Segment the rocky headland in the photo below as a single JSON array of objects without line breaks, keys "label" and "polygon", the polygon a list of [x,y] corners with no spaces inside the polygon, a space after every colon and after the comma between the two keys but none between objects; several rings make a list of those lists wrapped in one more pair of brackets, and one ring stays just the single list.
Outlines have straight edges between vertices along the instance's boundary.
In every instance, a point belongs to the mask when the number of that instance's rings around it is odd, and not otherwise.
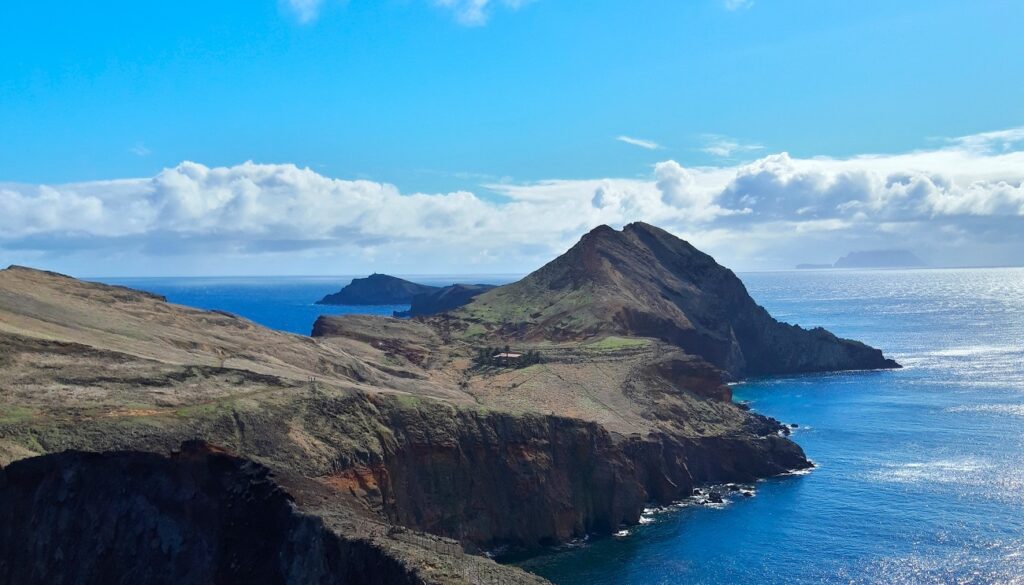
[{"label": "rocky headland", "polygon": [[580,340],[609,335],[659,339],[701,358],[735,378],[758,375],[899,367],[894,361],[885,358],[880,351],[856,341],[839,338],[822,328],[808,329],[776,321],[750,297],[739,278],[708,255],[663,230],[644,223],[632,223],[619,232],[604,225],[588,233],[569,251],[521,280],[480,295],[452,314],[468,334],[522,340]]},{"label": "rocky headland", "polygon": [[410,304],[414,297],[436,291],[439,287],[430,286],[416,283],[389,275],[376,273],[364,278],[357,278],[337,292],[324,296],[316,304],[329,305],[371,305]]},{"label": "rocky headland", "polygon": [[[684,242],[652,226],[633,224],[622,231],[599,227],[565,255],[518,282],[476,295],[467,305],[435,316],[402,319],[362,316],[320,317],[310,338],[281,333],[231,315],[173,305],[152,295],[23,268],[0,270],[0,461],[9,465],[0,479],[1,498],[18,504],[0,508],[9,527],[21,526],[35,515],[58,527],[108,514],[117,530],[174,530],[148,538],[135,557],[127,553],[130,542],[119,545],[101,569],[127,575],[155,566],[234,576],[259,567],[267,582],[331,582],[324,565],[363,583],[367,566],[399,583],[534,583],[542,580],[472,553],[499,545],[534,548],[594,533],[608,534],[638,521],[644,506],[686,498],[701,484],[749,481],[811,466],[782,424],[733,403],[727,380],[755,374],[896,366],[874,349],[824,332],[778,323],[752,301],[736,276]],[[0,534],[0,549],[22,556],[0,567],[0,575],[26,576],[24,582],[80,582],[78,568],[52,565],[54,551],[84,563],[100,544],[43,528],[35,533],[38,546],[26,548],[10,528]],[[522,368],[478,359],[483,347],[511,345],[514,352],[537,352],[543,359]],[[290,551],[273,559],[234,556],[253,530]],[[224,511],[195,518],[177,492],[195,494],[197,505],[238,506],[245,519]],[[173,533],[220,544],[220,554],[178,545]],[[197,439],[209,446],[189,451],[179,446]],[[111,493],[136,494],[127,503]],[[68,478],[54,470],[74,469]]]}]

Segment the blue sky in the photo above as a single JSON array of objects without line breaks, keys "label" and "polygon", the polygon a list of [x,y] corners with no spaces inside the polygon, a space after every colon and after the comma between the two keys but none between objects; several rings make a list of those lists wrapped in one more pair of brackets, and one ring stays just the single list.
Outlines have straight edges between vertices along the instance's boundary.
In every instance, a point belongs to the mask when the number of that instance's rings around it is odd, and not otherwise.
[{"label": "blue sky", "polygon": [[[402,195],[468,192],[485,205],[514,206],[513,190],[559,180],[578,186],[599,179],[659,182],[654,165],[671,161],[686,169],[736,169],[782,152],[798,162],[823,157],[844,161],[869,154],[899,155],[966,144],[956,139],[1024,127],[1024,3],[1005,1],[871,1],[843,2],[760,0],[619,1],[519,0],[255,0],[244,2],[5,2],[0,11],[0,183],[8,185],[7,211],[39,206],[41,187],[88,183],[90,196],[110,207],[96,181],[154,177],[189,160],[212,170],[245,164],[293,165],[329,179],[364,180],[394,188]],[[137,233],[43,221],[36,210],[34,230],[0,232],[0,260],[33,262],[81,273],[111,273],[115,248],[125,271],[224,273],[230,260],[240,270],[320,272],[325,256],[335,263],[328,272],[353,272],[392,262],[397,270],[461,268],[383,253],[381,237],[340,237],[336,245],[295,243],[290,256],[268,241],[224,244],[220,263],[199,262],[194,247],[173,245],[155,269],[140,241],[159,236],[182,242],[182,229],[162,224]],[[497,261],[489,251],[477,260],[480,272],[527,269],[604,216],[591,214],[586,221],[561,225],[540,245],[497,239],[518,250]],[[720,223],[693,227],[693,218],[631,215],[627,205],[611,219],[656,219],[713,248],[722,241],[707,234],[732,227]],[[770,247],[743,252],[715,251],[743,268],[780,267],[796,259],[789,251]],[[958,252],[961,264],[993,254],[984,242]],[[1020,189],[1020,177],[1003,170],[982,178]],[[1019,242],[998,252],[999,262],[1022,260]],[[989,214],[1014,216],[1015,193]],[[958,175],[959,169],[923,165],[909,171]],[[985,152],[1001,156],[1019,148],[1015,138]],[[323,232],[335,237],[355,224],[343,222]],[[69,237],[94,253],[70,253]],[[97,238],[117,239],[118,246],[96,246]],[[859,245],[854,237],[827,253]],[[447,243],[439,232],[432,236],[440,251]],[[884,238],[871,237],[863,245],[886,245]],[[450,265],[472,260],[468,254],[452,258]],[[703,203],[721,206],[720,192]],[[219,224],[213,233],[243,229]]]}]

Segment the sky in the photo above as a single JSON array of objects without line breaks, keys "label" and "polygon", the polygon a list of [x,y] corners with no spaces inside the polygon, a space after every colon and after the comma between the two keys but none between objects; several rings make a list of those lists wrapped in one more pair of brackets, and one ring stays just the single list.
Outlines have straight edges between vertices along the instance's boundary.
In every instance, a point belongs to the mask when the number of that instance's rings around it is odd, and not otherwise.
[{"label": "sky", "polygon": [[24,264],[82,276],[356,274],[511,274],[527,272],[553,258],[595,225],[648,221],[682,236],[736,270],[770,270],[831,261],[853,250],[908,248],[934,265],[1024,265],[1024,3],[1013,1],[625,0],[292,0],[138,2],[33,0],[0,4],[0,264]]}]

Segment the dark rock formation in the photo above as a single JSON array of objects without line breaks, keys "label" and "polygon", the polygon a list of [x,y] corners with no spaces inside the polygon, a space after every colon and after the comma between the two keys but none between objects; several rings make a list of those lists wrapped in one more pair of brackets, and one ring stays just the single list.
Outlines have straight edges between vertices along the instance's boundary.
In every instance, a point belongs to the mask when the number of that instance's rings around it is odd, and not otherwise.
[{"label": "dark rock formation", "polygon": [[417,409],[381,408],[394,438],[377,468],[366,473],[383,495],[385,513],[395,522],[482,545],[509,544],[528,547],[560,542],[589,533],[611,533],[624,524],[636,524],[644,507],[652,502],[666,504],[688,496],[696,484],[750,481],[810,466],[799,446],[777,435],[778,425],[758,416],[746,435],[688,439],[664,434],[624,437],[609,432],[597,424],[562,417],[455,410],[440,403],[424,403]]},{"label": "dark rock formation", "polygon": [[429,293],[435,291],[438,287],[419,284],[395,277],[382,274],[373,274],[368,277],[355,279],[337,293],[330,294],[319,300],[316,304],[333,305],[367,305],[410,304],[416,295]]},{"label": "dark rock formation", "polygon": [[455,309],[468,303],[477,296],[496,287],[495,285],[479,284],[455,284],[426,293],[418,294],[412,298],[410,309],[406,311],[398,311],[394,312],[394,317],[411,317],[432,315]]},{"label": "dark rock formation", "polygon": [[908,250],[873,250],[852,252],[838,259],[834,264],[834,268],[903,268],[924,267],[928,264]]},{"label": "dark rock formation", "polygon": [[0,582],[25,585],[198,584],[269,584],[419,583],[412,573],[365,541],[346,540],[326,529],[320,520],[297,512],[289,496],[272,482],[265,468],[193,442],[173,457],[134,451],[91,453],[71,451],[16,461],[0,472]]},{"label": "dark rock formation", "polygon": [[655,338],[672,343],[692,355],[699,356],[735,377],[755,375],[899,367],[893,360],[884,358],[880,351],[859,342],[839,338],[821,328],[809,330],[776,321],[750,297],[739,277],[688,243],[654,226],[635,222],[618,231],[603,225],[588,233],[571,250],[521,280],[480,295],[452,314],[504,338],[570,340],[611,334]]}]

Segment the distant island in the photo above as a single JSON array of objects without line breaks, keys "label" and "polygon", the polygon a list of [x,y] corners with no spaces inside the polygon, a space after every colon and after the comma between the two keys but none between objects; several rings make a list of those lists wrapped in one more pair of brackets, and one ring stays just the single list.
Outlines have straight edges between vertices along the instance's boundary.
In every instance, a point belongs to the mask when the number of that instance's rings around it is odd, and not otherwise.
[{"label": "distant island", "polygon": [[419,284],[389,275],[376,273],[364,278],[356,278],[338,292],[325,296],[315,304],[328,305],[371,305],[410,304],[415,295],[436,292],[439,287]]},{"label": "distant island", "polygon": [[840,258],[833,264],[826,264],[804,263],[796,265],[796,269],[860,268],[914,268],[927,267],[928,264],[909,250],[890,249],[892,250],[872,250],[851,252]]},{"label": "distant island", "polygon": [[388,275],[375,273],[365,278],[357,278],[338,292],[327,295],[315,303],[322,305],[376,305],[407,304],[411,307],[405,311],[394,311],[395,317],[406,317],[427,316],[455,309],[468,303],[478,295],[496,287],[488,284],[463,284],[459,283],[442,287],[425,285]]}]

